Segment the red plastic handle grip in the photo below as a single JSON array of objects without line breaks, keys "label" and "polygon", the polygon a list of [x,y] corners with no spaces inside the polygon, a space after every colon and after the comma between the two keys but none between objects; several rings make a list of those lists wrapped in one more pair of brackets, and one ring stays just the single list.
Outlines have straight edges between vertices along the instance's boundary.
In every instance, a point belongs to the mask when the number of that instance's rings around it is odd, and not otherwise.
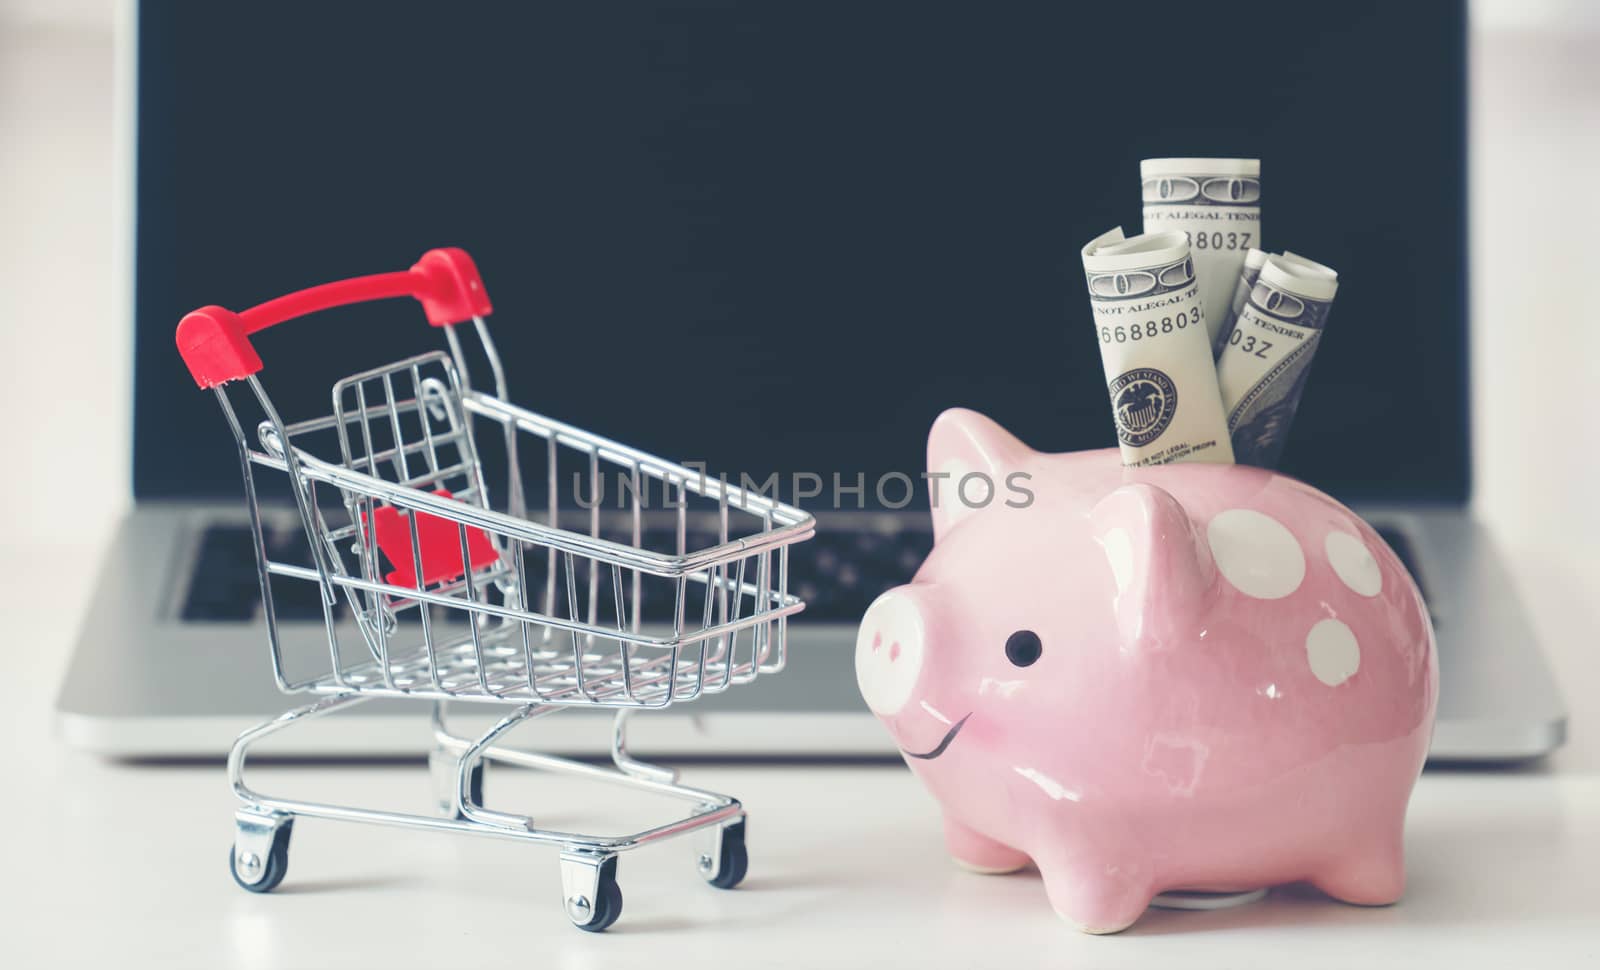
[{"label": "red plastic handle grip", "polygon": [[419,301],[430,324],[437,326],[455,324],[493,312],[478,270],[468,254],[457,247],[430,250],[407,271],[358,277],[317,286],[279,297],[237,314],[219,306],[202,307],[182,317],[175,336],[178,349],[197,385],[205,390],[261,371],[262,363],[248,336],[285,321],[323,310],[362,302],[409,296]]}]

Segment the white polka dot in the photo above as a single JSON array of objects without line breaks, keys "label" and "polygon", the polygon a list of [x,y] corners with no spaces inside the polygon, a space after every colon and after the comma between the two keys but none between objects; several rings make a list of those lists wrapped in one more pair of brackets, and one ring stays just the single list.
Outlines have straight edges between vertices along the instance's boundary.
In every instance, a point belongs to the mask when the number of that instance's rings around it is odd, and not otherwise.
[{"label": "white polka dot", "polygon": [[1279,522],[1259,512],[1243,509],[1231,509],[1220,513],[1212,519],[1207,528],[1207,539],[1219,569],[1228,582],[1247,595],[1262,599],[1276,599],[1290,595],[1300,586],[1305,574],[1305,560],[1301,548],[1291,532]]},{"label": "white polka dot", "polygon": [[1313,626],[1306,638],[1306,651],[1311,672],[1322,682],[1330,686],[1336,686],[1343,683],[1357,671],[1360,661],[1359,647],[1355,636],[1347,625],[1336,619],[1324,619]]},{"label": "white polka dot", "polygon": [[1329,533],[1325,541],[1325,552],[1330,563],[1341,580],[1352,590],[1362,596],[1371,597],[1378,595],[1382,587],[1382,575],[1379,565],[1367,546],[1357,537],[1346,532],[1334,531]]},{"label": "white polka dot", "polygon": [[1134,566],[1134,553],[1131,539],[1127,531],[1121,527],[1113,527],[1106,532],[1100,541],[1111,567],[1119,594],[1125,592],[1132,579]]}]

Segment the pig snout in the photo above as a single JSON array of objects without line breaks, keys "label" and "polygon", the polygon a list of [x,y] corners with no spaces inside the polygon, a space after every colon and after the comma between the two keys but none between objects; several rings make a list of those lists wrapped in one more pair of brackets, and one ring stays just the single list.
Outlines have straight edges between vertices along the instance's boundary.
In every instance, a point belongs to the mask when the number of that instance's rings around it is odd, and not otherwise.
[{"label": "pig snout", "polygon": [[905,706],[912,696],[924,663],[926,639],[926,618],[918,597],[910,587],[903,587],[887,592],[874,601],[868,609],[859,628],[855,657],[859,689],[870,709],[880,716],[894,716]]}]

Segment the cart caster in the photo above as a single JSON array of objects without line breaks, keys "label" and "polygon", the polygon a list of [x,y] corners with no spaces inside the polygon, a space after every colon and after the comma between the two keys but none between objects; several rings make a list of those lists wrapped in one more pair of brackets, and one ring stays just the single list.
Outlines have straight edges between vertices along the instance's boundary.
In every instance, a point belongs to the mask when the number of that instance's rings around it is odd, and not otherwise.
[{"label": "cart caster", "polygon": [[288,850],[293,824],[293,816],[270,815],[265,816],[241,812],[236,818],[236,838],[234,846],[230,849],[229,868],[236,883],[245,890],[256,893],[268,893],[281,884],[287,872]]},{"label": "cart caster", "polygon": [[702,852],[699,858],[700,871],[709,884],[720,889],[733,889],[745,878],[748,868],[748,854],[745,841],[745,819],[741,817],[737,822],[720,828],[713,836],[714,852]]},{"label": "cart caster", "polygon": [[573,924],[581,930],[598,933],[610,927],[620,915],[623,903],[622,893],[616,879],[617,860],[615,856],[603,858],[582,853],[563,853],[561,859],[565,909]]}]

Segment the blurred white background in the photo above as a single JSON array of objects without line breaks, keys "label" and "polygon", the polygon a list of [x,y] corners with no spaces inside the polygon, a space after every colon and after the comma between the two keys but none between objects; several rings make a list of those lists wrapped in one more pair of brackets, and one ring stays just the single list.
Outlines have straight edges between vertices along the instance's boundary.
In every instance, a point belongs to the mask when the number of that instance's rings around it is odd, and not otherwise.
[{"label": "blurred white background", "polygon": [[[1600,494],[1595,392],[1600,386],[1600,316],[1590,306],[1599,264],[1600,197],[1591,174],[1600,153],[1600,5],[1580,0],[1479,0],[1472,4],[1472,328],[1475,507],[1502,546],[1574,713],[1573,740],[1554,764],[1600,766],[1600,703],[1592,700],[1600,674]],[[131,168],[114,150],[120,118],[114,38],[121,15],[113,0],[0,0],[0,392],[8,469],[0,478],[1,616],[21,618],[31,593],[62,582],[79,585],[129,498],[130,282],[123,270],[129,227],[120,202]],[[48,731],[48,704],[71,634],[50,636],[62,656],[42,668],[52,679],[8,715],[29,735]],[[71,616],[53,618],[51,629],[71,628]],[[1373,165],[1382,168],[1383,146],[1373,145]]]}]

